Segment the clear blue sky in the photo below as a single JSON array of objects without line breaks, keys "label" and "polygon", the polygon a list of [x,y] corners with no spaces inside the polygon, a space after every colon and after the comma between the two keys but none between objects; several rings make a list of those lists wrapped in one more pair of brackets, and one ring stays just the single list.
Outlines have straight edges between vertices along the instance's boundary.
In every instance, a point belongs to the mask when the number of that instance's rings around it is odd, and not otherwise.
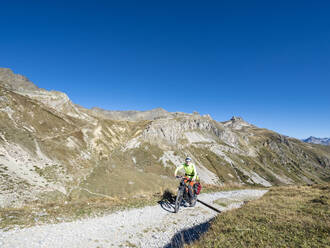
[{"label": "clear blue sky", "polygon": [[219,122],[240,115],[246,120],[260,127],[268,128],[289,136],[300,138],[309,136],[330,137],[330,1],[234,1],[96,1],[12,1],[1,1],[0,67],[9,67],[15,72],[26,76],[41,88],[54,89],[67,93],[74,102],[88,108],[95,106],[111,110],[145,110],[162,107],[169,111],[175,111],[208,113]]}]

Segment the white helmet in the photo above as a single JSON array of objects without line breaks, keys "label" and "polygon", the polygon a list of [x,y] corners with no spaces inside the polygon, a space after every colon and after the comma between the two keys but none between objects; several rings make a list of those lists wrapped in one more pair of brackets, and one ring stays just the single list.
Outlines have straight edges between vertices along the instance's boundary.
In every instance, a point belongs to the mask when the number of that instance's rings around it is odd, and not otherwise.
[{"label": "white helmet", "polygon": [[185,161],[188,162],[190,162],[192,159],[190,157],[186,157]]}]

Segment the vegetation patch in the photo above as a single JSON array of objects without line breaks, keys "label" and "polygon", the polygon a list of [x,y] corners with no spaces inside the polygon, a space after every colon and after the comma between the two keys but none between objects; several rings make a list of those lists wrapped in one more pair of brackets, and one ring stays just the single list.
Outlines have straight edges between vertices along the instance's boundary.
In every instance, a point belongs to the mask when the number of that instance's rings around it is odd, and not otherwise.
[{"label": "vegetation patch", "polygon": [[143,207],[149,205],[155,205],[161,197],[161,193],[154,195],[136,198],[116,198],[110,199],[101,197],[82,200],[67,201],[42,204],[38,203],[27,205],[21,208],[0,208],[0,229],[5,230],[9,230],[16,227],[23,228],[42,224],[66,222],[84,218],[101,216],[112,213],[119,210],[126,209]]},{"label": "vegetation patch", "polygon": [[223,207],[226,207],[230,205],[230,204],[242,202],[239,200],[229,199],[225,198],[221,198],[213,202]]},{"label": "vegetation patch", "polygon": [[305,186],[296,186],[274,187],[260,199],[245,204],[242,208],[220,214],[212,223],[210,230],[199,241],[188,247],[293,247],[328,247],[330,240],[330,184],[325,185]]},{"label": "vegetation patch", "polygon": [[252,185],[245,185],[237,183],[226,183],[222,185],[218,185],[204,184],[202,182],[202,189],[201,193],[208,193],[224,191],[238,190],[245,189],[265,189],[265,187],[258,186]]}]

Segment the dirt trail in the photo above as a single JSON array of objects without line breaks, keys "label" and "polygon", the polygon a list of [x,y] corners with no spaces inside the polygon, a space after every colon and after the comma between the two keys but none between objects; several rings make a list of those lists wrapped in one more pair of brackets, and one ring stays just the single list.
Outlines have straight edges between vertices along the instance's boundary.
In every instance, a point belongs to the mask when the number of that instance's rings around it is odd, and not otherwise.
[{"label": "dirt trail", "polygon": [[[91,247],[181,247],[183,242],[190,242],[199,238],[200,235],[208,229],[210,220],[216,216],[216,212],[199,203],[198,202],[194,208],[182,207],[178,213],[174,215],[172,205],[165,201],[158,205],[118,212],[102,217],[92,218],[66,223],[43,225],[30,228],[13,230],[6,232],[0,231],[0,247],[4,248],[13,247],[45,247],[49,248],[62,247],[78,248]],[[241,206],[243,201],[256,199],[262,196],[268,190],[239,190],[235,191],[230,191],[206,194],[200,194],[199,199],[212,204],[223,211]],[[221,198],[229,204],[225,207],[216,204],[214,201]]]}]

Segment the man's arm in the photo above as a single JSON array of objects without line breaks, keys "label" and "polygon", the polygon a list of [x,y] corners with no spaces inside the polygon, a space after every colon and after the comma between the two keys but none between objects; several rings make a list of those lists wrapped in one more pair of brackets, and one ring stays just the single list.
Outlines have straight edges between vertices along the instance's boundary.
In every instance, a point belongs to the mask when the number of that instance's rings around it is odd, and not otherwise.
[{"label": "man's arm", "polygon": [[196,180],[197,174],[196,168],[194,164],[193,165],[194,171],[194,175],[192,179],[194,182]]},{"label": "man's arm", "polygon": [[182,169],[183,169],[183,165],[181,165],[177,167],[174,174],[175,178],[177,176],[177,172]]}]

